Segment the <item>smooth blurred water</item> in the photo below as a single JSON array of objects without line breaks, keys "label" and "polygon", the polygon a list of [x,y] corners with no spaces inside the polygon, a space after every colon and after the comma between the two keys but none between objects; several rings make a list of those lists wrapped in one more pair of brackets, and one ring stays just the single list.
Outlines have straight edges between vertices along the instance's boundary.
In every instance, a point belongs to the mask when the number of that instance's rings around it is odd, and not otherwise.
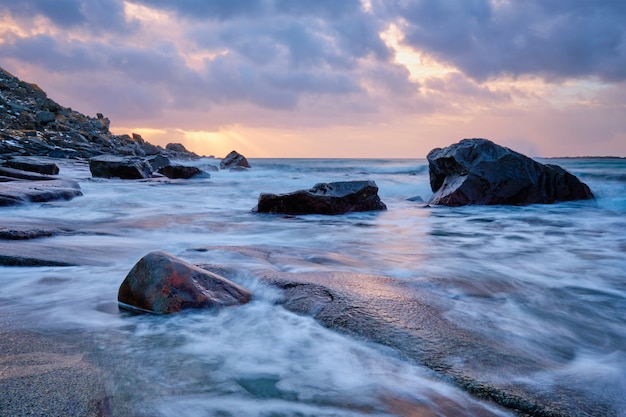
[{"label": "smooth blurred water", "polygon": [[[69,232],[25,242],[2,242],[40,248],[42,252],[58,247],[77,256],[79,267],[0,268],[0,314],[10,315],[18,325],[52,333],[83,333],[94,342],[93,361],[108,366],[110,387],[117,409],[136,416],[359,416],[364,415],[475,416],[512,415],[498,408],[469,396],[425,368],[403,359],[391,350],[323,328],[311,318],[296,315],[275,304],[277,292],[255,281],[255,271],[269,266],[287,272],[348,271],[397,277],[446,301],[446,317],[458,326],[523,350],[531,357],[548,358],[553,366],[538,373],[506,376],[522,384],[570,384],[622,405],[626,384],[626,159],[578,159],[548,160],[569,170],[590,186],[598,200],[522,207],[433,207],[407,199],[418,196],[427,201],[431,194],[426,160],[357,160],[267,159],[250,161],[253,168],[247,172],[213,171],[210,178],[186,180],[134,181],[92,179],[85,164],[61,163],[62,175],[79,179],[84,196],[67,202],[4,208],[0,212],[0,227],[53,225]],[[248,305],[216,312],[193,312],[171,317],[131,316],[116,310],[117,288],[136,261],[151,250],[163,250],[192,262],[209,262],[235,270],[234,279],[253,289],[256,298]],[[388,211],[337,216],[286,216],[251,213],[260,192],[282,193],[312,187],[315,183],[366,179],[375,180]],[[255,247],[267,256],[253,258],[228,249],[233,246]],[[193,162],[196,166],[217,165],[217,160],[205,159]]]}]

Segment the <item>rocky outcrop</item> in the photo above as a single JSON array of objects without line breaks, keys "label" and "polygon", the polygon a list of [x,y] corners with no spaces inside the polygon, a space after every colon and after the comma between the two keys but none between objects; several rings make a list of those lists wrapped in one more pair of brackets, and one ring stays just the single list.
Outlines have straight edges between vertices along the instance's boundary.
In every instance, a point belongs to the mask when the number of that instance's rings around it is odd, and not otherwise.
[{"label": "rocky outcrop", "polygon": [[264,193],[259,196],[258,203],[255,211],[262,213],[303,214],[324,214],[333,215],[354,212],[386,210],[386,206],[380,199],[378,195],[378,187],[374,181],[348,181],[346,182],[320,183],[308,190],[301,190],[286,194],[270,194]]},{"label": "rocky outcrop", "polygon": [[580,181],[573,175],[558,166],[539,163],[521,154],[496,144],[486,139],[465,139],[444,149],[438,148],[433,150],[427,155],[430,173],[430,184],[434,194],[430,200],[431,204],[458,206],[474,204],[485,205],[505,204],[510,205],[547,204],[564,201],[592,199],[593,195],[588,186]]},{"label": "rocky outcrop", "polygon": [[[193,166],[175,165],[167,165],[158,169],[158,173],[162,174],[171,179],[187,179],[203,174],[202,170],[198,168]],[[206,177],[211,174],[205,173]]]},{"label": "rocky outcrop", "polygon": [[34,159],[14,158],[3,163],[0,167],[0,206],[9,206],[23,204],[31,202],[46,202],[58,200],[69,200],[82,194],[79,184],[74,180],[58,179],[59,168],[55,164]]},{"label": "rocky outcrop", "polygon": [[226,157],[221,160],[220,165],[220,169],[226,169],[235,170],[245,168],[251,168],[247,160],[244,156],[233,150]]},{"label": "rocky outcrop", "polygon": [[133,179],[139,179],[150,178],[152,175],[152,169],[149,163],[142,159],[130,157],[123,157],[112,155],[102,155],[89,159],[89,167],[93,177],[108,178]]},{"label": "rocky outcrop", "polygon": [[160,314],[168,314],[187,309],[206,309],[246,303],[251,299],[250,291],[218,275],[202,269],[164,252],[151,252],[142,258],[130,271],[120,286],[118,294],[118,302],[120,307],[136,311]]},{"label": "rocky outcrop", "polygon": [[143,156],[159,154],[184,158],[198,158],[196,154],[188,151],[183,147],[170,151],[146,142],[140,135],[114,135],[109,131],[110,120],[99,113],[94,117],[90,117],[68,108],[64,107],[47,97],[46,93],[36,85],[24,82],[0,68],[0,155],[17,155],[49,156],[56,158],[87,158],[102,154],[109,154],[135,156]]}]

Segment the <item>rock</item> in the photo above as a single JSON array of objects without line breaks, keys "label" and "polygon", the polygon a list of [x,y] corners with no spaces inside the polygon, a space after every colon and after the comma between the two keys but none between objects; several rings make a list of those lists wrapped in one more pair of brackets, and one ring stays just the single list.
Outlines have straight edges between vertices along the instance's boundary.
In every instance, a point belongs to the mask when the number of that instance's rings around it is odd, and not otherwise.
[{"label": "rock", "polygon": [[54,121],[55,119],[55,114],[49,111],[39,111],[36,115],[35,119],[38,124],[44,125]]},{"label": "rock", "polygon": [[[203,173],[201,169],[193,166],[173,165],[168,165],[158,169],[159,173],[171,179],[188,179]],[[209,175],[208,173],[205,175]]]},{"label": "rock", "polygon": [[244,156],[233,150],[220,162],[220,169],[246,168],[251,168],[247,160]]},{"label": "rock", "polygon": [[151,166],[153,171],[158,171],[159,169],[169,165],[171,165],[171,163],[170,159],[160,154],[156,154],[146,158],[146,160],[150,165]]},{"label": "rock", "polygon": [[52,180],[55,178],[53,177],[39,174],[31,172],[4,166],[0,166],[0,175],[14,179],[28,180],[35,181],[41,181]]},{"label": "rock", "polygon": [[134,141],[141,145],[145,144],[145,141],[140,134],[134,133],[132,133],[131,136]]},{"label": "rock", "polygon": [[166,154],[179,158],[189,158],[196,159],[200,157],[193,152],[187,150],[182,144],[178,143],[167,143],[165,150]]},{"label": "rock", "polygon": [[47,181],[13,181],[0,183],[0,206],[7,206],[27,203],[30,202],[45,202],[57,200],[69,200],[77,196],[81,196],[80,186],[76,181],[70,180],[49,180]]},{"label": "rock", "polygon": [[40,174],[53,175],[57,175],[59,172],[59,167],[55,163],[45,162],[39,160],[27,158],[13,157],[13,158],[5,162],[4,165],[13,168],[25,171],[35,172]]},{"label": "rock", "polygon": [[180,152],[188,152],[184,146],[180,143],[168,143],[165,149],[168,151],[177,153]]},{"label": "rock", "polygon": [[138,261],[128,274],[118,290],[118,302],[120,307],[137,311],[159,314],[167,314],[177,312],[185,309],[214,308],[231,305],[247,303],[251,297],[250,291],[218,275],[202,269],[164,252],[151,252]]},{"label": "rock", "polygon": [[152,170],[149,163],[139,158],[131,157],[123,157],[112,155],[101,155],[89,159],[89,167],[93,177],[129,179],[137,179],[150,178],[152,175]]},{"label": "rock", "polygon": [[326,214],[330,215],[364,211],[386,210],[386,206],[379,198],[377,185],[372,181],[349,181],[345,182],[321,183],[308,190],[301,190],[286,194],[270,194],[262,193],[259,197],[258,204],[255,211],[263,213],[306,214]]},{"label": "rock", "polygon": [[563,201],[592,199],[594,197],[588,186],[580,181],[573,175],[558,166],[539,163],[523,155],[484,139],[465,139],[444,149],[433,149],[427,156],[429,164],[431,188],[434,194],[428,203],[450,206],[459,206],[471,204],[489,205],[502,204],[511,205],[548,204]]}]

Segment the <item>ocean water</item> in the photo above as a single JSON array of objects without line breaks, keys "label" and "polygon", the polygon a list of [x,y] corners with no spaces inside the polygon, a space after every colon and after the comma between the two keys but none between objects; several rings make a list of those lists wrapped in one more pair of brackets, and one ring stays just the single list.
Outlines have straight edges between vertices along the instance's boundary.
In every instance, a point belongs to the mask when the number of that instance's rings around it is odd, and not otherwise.
[{"label": "ocean water", "polygon": [[[0,209],[0,228],[53,228],[61,233],[27,241],[0,241],[2,245],[75,261],[79,267],[0,267],[0,313],[15,326],[70,339],[84,338],[87,358],[102,367],[115,415],[156,416],[514,416],[513,411],[471,395],[445,377],[389,347],[323,327],[312,318],[287,311],[278,303],[279,291],[256,280],[260,271],[303,272],[341,271],[387,276],[431,294],[455,326],[549,364],[541,369],[502,375],[485,375],[550,394],[552,387],[570,387],[581,403],[592,397],[605,407],[581,407],[587,415],[626,415],[626,159],[589,158],[544,161],[561,165],[587,183],[598,198],[594,201],[512,207],[505,206],[435,207],[408,198],[419,197],[426,202],[431,194],[426,160],[250,159],[253,168],[246,172],[214,171],[209,179],[133,181],[92,179],[85,163],[60,161],[61,175],[78,179],[85,195],[70,201]],[[141,257],[154,249],[164,251],[195,263],[210,263],[232,271],[231,278],[254,291],[253,301],[243,306],[171,316],[134,316],[117,310],[117,291],[126,274]],[[287,216],[251,213],[261,192],[282,193],[310,187],[319,182],[374,179],[388,211],[334,216]],[[213,158],[194,161],[196,166],[219,165]]]}]

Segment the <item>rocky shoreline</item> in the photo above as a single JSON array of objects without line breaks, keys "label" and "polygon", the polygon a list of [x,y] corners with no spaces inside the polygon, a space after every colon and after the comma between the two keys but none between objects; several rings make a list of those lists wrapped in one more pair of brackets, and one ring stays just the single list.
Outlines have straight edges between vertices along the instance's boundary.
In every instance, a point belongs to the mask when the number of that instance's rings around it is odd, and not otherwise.
[{"label": "rocky shoreline", "polygon": [[[484,340],[451,324],[426,292],[402,293],[391,277],[338,272],[310,273],[286,273],[268,268],[258,279],[283,290],[283,307],[296,313],[311,315],[325,326],[390,346],[478,397],[489,400],[523,415],[546,417],[590,416],[590,412],[567,401],[567,387],[557,387],[558,398],[491,378],[503,369],[513,373],[521,369],[539,369],[547,364],[521,362],[497,343]],[[88,163],[93,177],[143,179],[159,176],[183,178],[209,174],[171,163],[170,158],[193,159],[199,157],[179,144],[170,144],[165,148],[152,145],[138,135],[113,135],[109,130],[110,121],[100,113],[94,119],[55,103],[37,86],[22,82],[0,68],[0,206],[70,199],[82,195],[78,181],[62,177],[62,170],[52,162],[56,159]],[[81,356],[81,350],[45,336],[14,329],[0,317],[0,346],[4,352],[0,386],[7,387],[0,395],[0,410],[9,414],[99,416],[108,415],[106,394],[97,369]],[[547,180],[539,175],[517,188],[508,187],[511,178],[498,178],[494,187],[485,186],[499,169],[498,165],[481,178],[484,163],[477,171],[472,164],[491,152],[511,155],[490,142],[484,153],[447,148],[430,154],[432,190],[438,195],[430,204],[526,204],[539,202],[525,197],[533,194],[534,181],[553,189],[560,189],[552,177],[563,176],[569,185],[574,180],[559,171]],[[61,234],[80,234],[85,232],[79,222],[70,225],[37,224],[0,226],[0,240],[11,241],[0,253],[0,266],[70,266],[90,263],[88,251],[79,249],[74,254],[66,248],[53,248],[35,240]],[[296,214],[305,213],[341,214],[360,206],[352,199],[359,198],[369,202],[363,210],[385,210],[386,206],[378,199],[376,183],[368,182],[353,190],[354,183],[317,184],[313,189],[285,195],[261,194],[257,208],[259,212]],[[32,367],[32,374],[21,374],[15,370],[17,360],[36,354],[48,365],[56,357],[63,366]],[[250,166],[246,158],[234,151],[221,161],[221,169],[247,170]],[[180,297],[176,282],[185,281],[184,287],[194,287],[199,268],[190,267],[191,280],[176,266],[172,293]],[[220,250],[236,251],[253,258],[271,257],[258,247],[229,247]],[[475,356],[482,358],[480,363],[452,365],[446,361],[449,355],[461,357]],[[139,311],[166,313],[178,311],[178,305],[161,310],[143,304],[134,306]],[[125,285],[120,302],[132,307],[128,296],[130,284]],[[164,275],[157,265],[140,278]],[[576,198],[593,198],[590,189],[582,187]],[[278,208],[264,208],[265,199],[279,199]],[[205,266],[220,276],[230,266]],[[507,193],[494,200],[479,193],[502,193],[503,188]],[[462,145],[485,145],[485,139],[474,139]],[[374,298],[363,288],[369,285],[378,289]],[[70,404],[61,400],[76,393],[81,395]],[[560,201],[561,197],[550,195],[540,203]],[[334,198],[350,198],[347,207],[338,204]],[[585,397],[587,409],[602,406]],[[15,386],[24,398],[14,404]],[[214,307],[214,303],[201,300],[200,307]],[[241,302],[246,302],[250,297],[243,288]],[[105,226],[96,233],[106,233]],[[455,152],[464,157],[456,160]],[[184,304],[197,308],[197,303]],[[198,292],[207,293],[203,286]],[[159,259],[170,257],[164,253]]]}]

